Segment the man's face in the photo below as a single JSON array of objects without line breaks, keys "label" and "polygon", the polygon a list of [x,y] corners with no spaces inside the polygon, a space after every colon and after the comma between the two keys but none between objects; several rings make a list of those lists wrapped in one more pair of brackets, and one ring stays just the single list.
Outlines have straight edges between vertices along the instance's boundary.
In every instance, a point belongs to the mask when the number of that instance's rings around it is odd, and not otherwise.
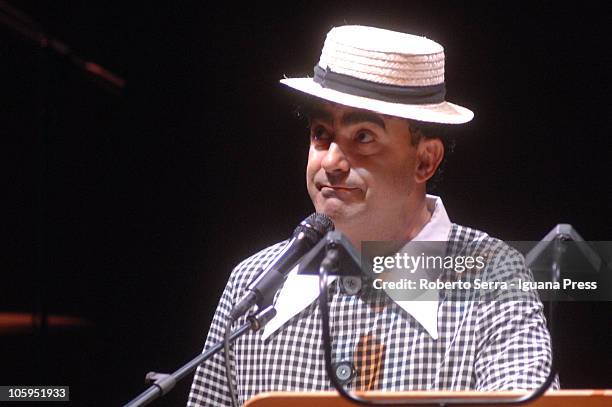
[{"label": "man's face", "polygon": [[323,212],[330,216],[338,229],[346,233],[355,228],[376,230],[385,227],[384,222],[403,222],[414,196],[415,187],[418,183],[415,178],[417,148],[411,144],[409,125],[406,120],[332,103],[320,103],[313,111],[310,122],[310,145],[307,169],[307,189],[317,212]]}]

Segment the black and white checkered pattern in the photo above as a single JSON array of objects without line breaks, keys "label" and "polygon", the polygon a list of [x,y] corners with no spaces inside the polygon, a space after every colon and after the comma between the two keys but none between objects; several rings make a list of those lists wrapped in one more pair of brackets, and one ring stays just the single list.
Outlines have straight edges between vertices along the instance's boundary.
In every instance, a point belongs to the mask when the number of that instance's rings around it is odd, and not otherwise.
[{"label": "black and white checkered pattern", "polygon": [[[543,307],[537,296],[506,290],[494,301],[474,301],[466,299],[451,299],[450,294],[441,292],[438,313],[438,340],[433,339],[415,319],[380,290],[368,290],[360,295],[346,295],[334,281],[330,286],[330,324],[333,343],[332,352],[335,361],[350,361],[358,372],[347,387],[351,389],[399,391],[404,390],[503,390],[536,388],[544,381],[550,368],[551,358],[550,338],[543,315]],[[240,404],[262,391],[321,391],[333,390],[325,372],[318,306],[315,301],[286,323],[264,342],[260,332],[248,334],[238,339],[233,348],[231,358]],[[478,277],[492,280],[532,280],[521,255],[500,241],[473,229],[453,224],[449,238],[449,251],[462,254],[466,248],[483,250],[494,257],[488,259],[486,271]],[[204,348],[222,340],[226,319],[232,307],[243,295],[246,287],[258,270],[271,262],[287,242],[283,242],[263,250],[239,264],[232,273],[219,303]],[[231,404],[226,382],[222,355],[218,354],[196,371],[187,406],[223,406]]]}]

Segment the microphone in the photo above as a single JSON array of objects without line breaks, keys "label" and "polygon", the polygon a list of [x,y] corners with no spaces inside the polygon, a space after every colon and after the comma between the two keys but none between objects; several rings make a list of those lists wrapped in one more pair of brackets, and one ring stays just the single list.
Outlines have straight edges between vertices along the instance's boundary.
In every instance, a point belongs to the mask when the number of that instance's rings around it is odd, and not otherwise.
[{"label": "microphone", "polygon": [[310,250],[330,231],[334,230],[334,224],[327,215],[319,213],[313,213],[299,224],[294,231],[290,240],[269,266],[260,273],[247,287],[247,293],[233,309],[230,313],[230,319],[235,320],[247,312],[256,303],[260,309],[272,304],[274,296],[286,277],[304,255]]}]

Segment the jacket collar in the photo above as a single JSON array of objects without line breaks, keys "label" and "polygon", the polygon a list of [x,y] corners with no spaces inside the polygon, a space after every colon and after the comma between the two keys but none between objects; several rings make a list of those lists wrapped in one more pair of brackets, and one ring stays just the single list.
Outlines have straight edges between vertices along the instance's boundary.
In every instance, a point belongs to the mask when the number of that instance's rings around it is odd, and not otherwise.
[{"label": "jacket collar", "polygon": [[[299,264],[289,274],[281,290],[275,303],[277,314],[265,327],[262,334],[262,340],[266,339],[292,318],[318,298],[319,292],[319,275],[312,275],[298,274]],[[433,339],[438,339],[438,326],[437,322],[438,312],[438,295],[437,290],[430,290],[423,293],[420,297],[410,301],[395,301],[399,306],[411,315],[414,319],[420,323]],[[413,241],[447,241],[451,230],[451,223],[441,199],[437,196],[427,195],[426,200],[427,207],[432,214],[431,219],[415,237]],[[335,280],[336,276],[329,276],[329,283]]]}]

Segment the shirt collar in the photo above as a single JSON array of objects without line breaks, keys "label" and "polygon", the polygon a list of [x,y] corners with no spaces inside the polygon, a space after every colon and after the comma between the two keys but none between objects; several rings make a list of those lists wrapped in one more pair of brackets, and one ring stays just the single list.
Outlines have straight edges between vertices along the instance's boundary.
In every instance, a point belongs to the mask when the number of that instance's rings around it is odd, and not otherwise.
[{"label": "shirt collar", "polygon": [[[277,315],[267,323],[262,334],[262,339],[266,339],[275,332],[284,324],[312,303],[319,295],[319,275],[312,275],[298,274],[299,264],[289,274],[279,294],[275,304]],[[423,326],[433,339],[438,339],[437,321],[438,311],[438,299],[437,290],[430,290],[422,294],[418,299],[411,301],[394,301]],[[451,223],[440,197],[426,194],[426,205],[432,215],[429,221],[415,237],[413,241],[447,241],[451,230]],[[335,275],[328,278],[329,283],[335,280]]]}]

